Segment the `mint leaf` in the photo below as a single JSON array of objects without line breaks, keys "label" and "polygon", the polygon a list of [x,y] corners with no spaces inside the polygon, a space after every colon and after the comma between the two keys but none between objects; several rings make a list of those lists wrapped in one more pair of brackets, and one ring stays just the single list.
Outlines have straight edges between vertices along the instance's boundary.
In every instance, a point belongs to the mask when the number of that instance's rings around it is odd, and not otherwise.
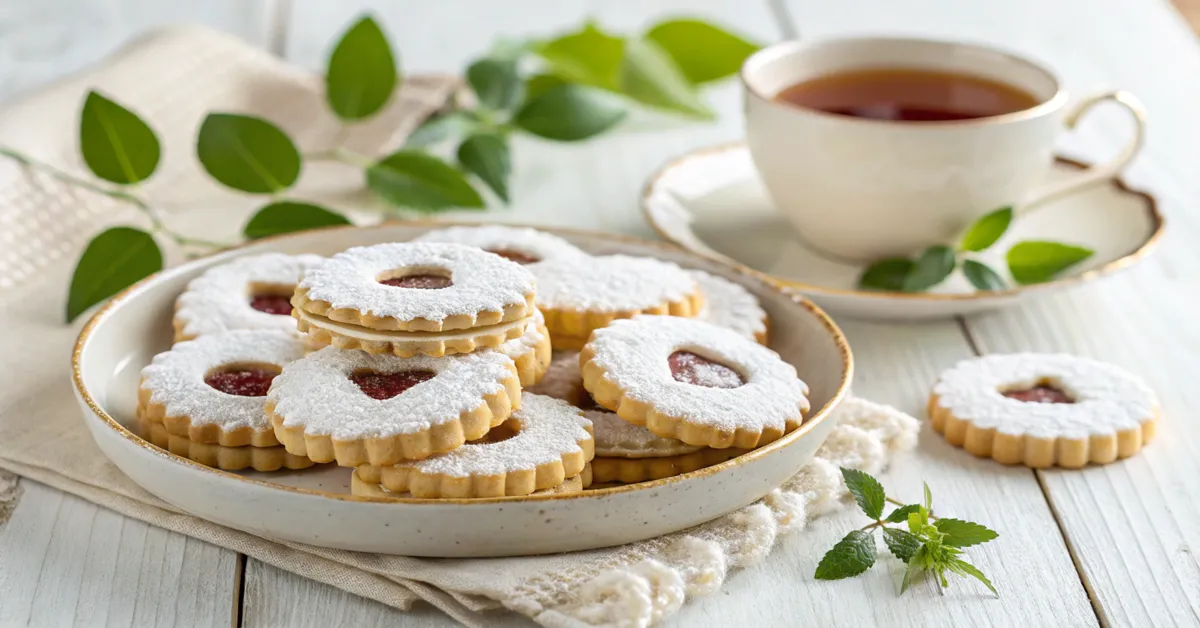
[{"label": "mint leaf", "polygon": [[326,99],[333,111],[341,120],[354,121],[370,117],[379,111],[389,100],[398,82],[398,74],[394,57],[386,36],[374,19],[368,16],[361,19],[344,34],[334,49],[329,59],[326,75]]},{"label": "mint leaf", "polygon": [[928,509],[919,504],[917,509],[908,513],[907,523],[910,531],[915,534],[921,534],[922,528],[927,525],[929,521],[928,514]]},{"label": "mint leaf", "polygon": [[894,528],[883,527],[883,536],[885,543],[893,555],[900,560],[907,563],[922,545],[921,539],[909,532]]},{"label": "mint leaf", "polygon": [[653,41],[646,39],[633,39],[626,42],[619,79],[620,91],[639,103],[703,119],[712,119],[716,116],[701,99],[695,89],[671,58]]},{"label": "mint leaf", "polygon": [[965,260],[963,263],[963,274],[976,289],[982,291],[996,291],[1003,290],[1007,287],[1002,277],[988,266],[980,262],[973,260]]},{"label": "mint leaf", "polygon": [[150,234],[138,229],[127,227],[113,227],[104,231],[90,241],[75,268],[69,290],[66,311],[66,322],[71,323],[89,308],[142,279],[162,269],[163,261],[160,249]]},{"label": "mint leaf", "polygon": [[905,280],[916,264],[907,258],[890,258],[875,262],[865,269],[859,279],[859,288],[887,291],[902,291]]},{"label": "mint leaf", "polygon": [[903,292],[921,292],[935,286],[945,280],[955,268],[956,258],[955,253],[949,246],[937,245],[928,248],[922,253],[905,279],[902,286]]},{"label": "mint leaf", "polygon": [[1006,258],[1010,273],[1015,281],[1024,285],[1044,282],[1052,279],[1059,273],[1083,261],[1092,255],[1093,251],[1087,248],[1047,241],[1025,241],[1014,245],[1007,253]]},{"label": "mint leaf", "polygon": [[[930,512],[932,511],[932,500],[931,491],[927,483],[928,482],[923,482],[923,489],[924,507],[925,511]],[[927,516],[926,521],[927,523]]]},{"label": "mint leaf", "polygon": [[983,572],[973,565],[961,559],[954,558],[948,561],[947,566],[950,570],[961,575],[971,576],[983,583],[992,593],[999,597],[998,591],[990,581],[983,573]]},{"label": "mint leaf", "polygon": [[894,523],[903,523],[907,521],[909,514],[916,512],[922,506],[915,504],[911,504],[895,508],[884,521]]},{"label": "mint leaf", "polygon": [[509,148],[505,140],[494,134],[477,134],[469,137],[457,148],[457,159],[464,169],[478,177],[504,201],[508,203],[508,180],[511,170]]},{"label": "mint leaf", "polygon": [[499,111],[507,110],[520,102],[523,83],[517,72],[516,62],[487,58],[472,63],[467,69],[466,78],[481,103],[488,108]]},{"label": "mint leaf", "polygon": [[301,162],[299,153],[289,137],[273,124],[260,118],[237,114],[211,113],[205,119],[200,129],[197,142],[197,156],[206,170],[214,179],[227,186],[244,192],[265,194],[281,191],[293,185],[299,176]]},{"label": "mint leaf", "polygon": [[919,577],[925,569],[928,556],[928,552],[927,547],[923,546],[916,550],[908,562],[899,593],[903,594]]},{"label": "mint leaf", "polygon": [[1005,232],[1013,219],[1013,207],[1005,207],[984,215],[974,223],[963,237],[959,246],[960,250],[965,251],[977,252],[985,250],[994,244]]},{"label": "mint leaf", "polygon": [[465,112],[459,111],[436,115],[428,119],[411,133],[407,137],[404,144],[405,148],[420,148],[436,144],[453,136],[462,134],[467,132],[475,126],[476,122],[474,118]]},{"label": "mint leaf", "polygon": [[400,150],[369,167],[366,174],[368,187],[393,205],[425,212],[431,212],[455,207],[466,208],[482,208],[486,205],[478,193],[467,180],[463,173],[437,158],[417,150]]},{"label": "mint leaf", "polygon": [[694,85],[718,80],[737,73],[747,57],[759,49],[759,45],[748,41],[715,25],[696,19],[677,19],[663,22],[655,26],[646,34],[646,38],[654,42],[672,58],[688,81]]},{"label": "mint leaf", "polygon": [[533,100],[539,97],[547,91],[556,87],[567,84],[566,80],[560,77],[550,74],[538,74],[531,77],[525,82],[524,91],[526,100]]},{"label": "mint leaf", "polygon": [[825,554],[814,573],[814,578],[820,580],[836,580],[854,576],[862,573],[871,567],[876,559],[876,549],[873,536],[868,531],[854,530],[847,535]]},{"label": "mint leaf", "polygon": [[267,236],[306,230],[320,227],[352,224],[349,220],[342,215],[316,205],[297,201],[278,201],[267,205],[258,210],[245,226],[242,233],[249,239],[257,239]]},{"label": "mint leaf", "polygon": [[951,518],[942,518],[933,523],[935,527],[945,535],[942,540],[943,544],[956,547],[966,547],[987,542],[998,537],[997,533],[980,524]]},{"label": "mint leaf", "polygon": [[80,148],[87,166],[97,177],[116,184],[132,184],[147,179],[155,170],[160,157],[160,145],[155,133],[138,115],[94,91],[89,91],[82,110],[80,120]]},{"label": "mint leaf", "polygon": [[607,130],[622,120],[627,113],[617,98],[596,89],[579,85],[565,84],[550,89],[533,99],[527,101],[512,120],[516,126],[533,134],[548,139],[562,141],[573,141],[584,140]]},{"label": "mint leaf", "polygon": [[856,501],[865,514],[873,520],[878,520],[882,517],[882,513],[886,500],[884,489],[877,479],[863,471],[842,467],[841,472],[848,490],[854,496]]},{"label": "mint leaf", "polygon": [[536,51],[548,64],[550,73],[570,82],[581,83],[613,91],[618,90],[618,78],[624,50],[623,40],[600,30],[595,24],[588,23],[580,31],[563,35],[537,46]]}]

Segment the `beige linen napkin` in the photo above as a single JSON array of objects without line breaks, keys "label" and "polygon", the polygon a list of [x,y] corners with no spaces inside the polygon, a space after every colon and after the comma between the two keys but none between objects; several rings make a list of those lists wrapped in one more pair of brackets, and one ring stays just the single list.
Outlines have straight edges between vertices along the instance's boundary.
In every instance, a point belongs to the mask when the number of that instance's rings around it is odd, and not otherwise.
[{"label": "beige linen napkin", "polygon": [[[778,535],[803,529],[807,521],[842,505],[846,497],[837,466],[880,470],[895,452],[913,447],[918,422],[895,410],[852,398],[840,412],[840,423],[814,461],[797,476],[758,503],[691,530],[623,547],[544,557],[489,559],[424,559],[340,551],[264,539],[189,516],[137,487],[103,456],[82,424],[67,366],[80,323],[69,327],[60,323],[71,267],[84,241],[101,226],[117,221],[137,221],[137,214],[95,195],[78,192],[48,178],[0,161],[0,370],[7,380],[0,390],[0,513],[16,499],[6,469],[146,522],[240,552],[278,567],[402,609],[423,598],[470,626],[489,623],[483,612],[507,607],[548,626],[649,625],[674,613],[688,597],[717,591],[729,570],[754,564],[770,552]],[[309,150],[331,140],[335,127],[320,103],[319,80],[226,36],[200,29],[175,29],[143,39],[89,73],[0,111],[0,141],[67,169],[79,170],[73,132],[84,89],[95,85],[140,112],[161,133],[165,161],[145,193],[156,199],[211,199],[213,210],[192,221],[211,232],[235,233],[253,200],[221,193],[199,173],[191,155],[170,152],[190,145],[202,113],[209,110],[255,111],[281,124]],[[447,98],[456,86],[452,79],[410,79],[393,107],[381,119],[355,131],[350,140],[362,152],[383,151]],[[306,193],[337,195],[356,186],[359,173],[334,170],[305,174]]]}]

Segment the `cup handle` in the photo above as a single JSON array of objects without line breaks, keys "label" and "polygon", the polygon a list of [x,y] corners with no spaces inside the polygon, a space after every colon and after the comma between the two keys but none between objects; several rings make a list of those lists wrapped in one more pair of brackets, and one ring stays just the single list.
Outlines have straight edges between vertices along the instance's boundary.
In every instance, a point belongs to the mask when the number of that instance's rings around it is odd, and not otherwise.
[{"label": "cup handle", "polygon": [[1064,181],[1047,186],[1031,195],[1030,199],[1021,204],[1019,211],[1024,213],[1038,206],[1099,183],[1115,178],[1119,173],[1138,153],[1144,141],[1145,124],[1147,115],[1144,105],[1131,93],[1123,90],[1114,90],[1093,95],[1076,104],[1064,119],[1064,125],[1068,130],[1074,129],[1081,118],[1097,104],[1107,101],[1112,101],[1120,105],[1129,112],[1135,123],[1134,135],[1121,151],[1114,158],[1103,164],[1094,165]]}]

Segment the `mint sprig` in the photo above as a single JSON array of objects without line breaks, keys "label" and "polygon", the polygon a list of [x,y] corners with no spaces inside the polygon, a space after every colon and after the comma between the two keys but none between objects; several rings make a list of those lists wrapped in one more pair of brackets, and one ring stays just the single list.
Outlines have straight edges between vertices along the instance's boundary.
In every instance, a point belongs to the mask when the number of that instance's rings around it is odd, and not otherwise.
[{"label": "mint sprig", "polygon": [[[1003,291],[1010,286],[1001,274],[977,258],[976,254],[986,251],[999,241],[1012,224],[1015,215],[1012,207],[1004,207],[985,214],[969,227],[955,249],[945,245],[934,245],[921,252],[915,260],[904,257],[895,257],[876,261],[863,270],[859,278],[859,288],[866,290],[915,293],[924,292],[942,283],[958,268],[977,291]],[[1094,252],[1086,247],[1043,241],[1025,241],[1014,244],[1007,252],[1006,261],[1011,280],[1020,285],[1036,284],[1052,280],[1061,273],[1091,256]]]},{"label": "mint sprig", "polygon": [[[998,537],[997,533],[978,523],[949,518],[940,519],[932,514],[932,492],[925,483],[922,503],[906,504],[887,498],[882,485],[872,476],[860,470],[841,468],[847,488],[862,510],[873,522],[848,534],[826,553],[816,568],[814,578],[820,580],[838,580],[862,574],[876,563],[877,553],[874,530],[879,529],[890,553],[907,565],[899,593],[931,572],[942,589],[949,585],[948,574],[970,577],[979,581],[998,597],[998,591],[981,570],[965,560],[961,548],[988,542]],[[881,518],[885,502],[898,505],[885,519]],[[907,524],[906,530],[888,524]]]}]

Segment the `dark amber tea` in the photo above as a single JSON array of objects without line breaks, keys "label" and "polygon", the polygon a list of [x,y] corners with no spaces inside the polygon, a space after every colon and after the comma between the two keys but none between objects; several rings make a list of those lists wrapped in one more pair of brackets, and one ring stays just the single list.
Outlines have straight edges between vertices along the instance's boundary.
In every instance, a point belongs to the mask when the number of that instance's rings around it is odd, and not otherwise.
[{"label": "dark amber tea", "polygon": [[869,69],[832,74],[801,82],[785,89],[776,96],[777,101],[839,115],[880,120],[921,122],[967,120],[1007,114],[1030,108],[1039,103],[1032,95],[1010,85],[984,78],[964,74],[910,69]]}]

